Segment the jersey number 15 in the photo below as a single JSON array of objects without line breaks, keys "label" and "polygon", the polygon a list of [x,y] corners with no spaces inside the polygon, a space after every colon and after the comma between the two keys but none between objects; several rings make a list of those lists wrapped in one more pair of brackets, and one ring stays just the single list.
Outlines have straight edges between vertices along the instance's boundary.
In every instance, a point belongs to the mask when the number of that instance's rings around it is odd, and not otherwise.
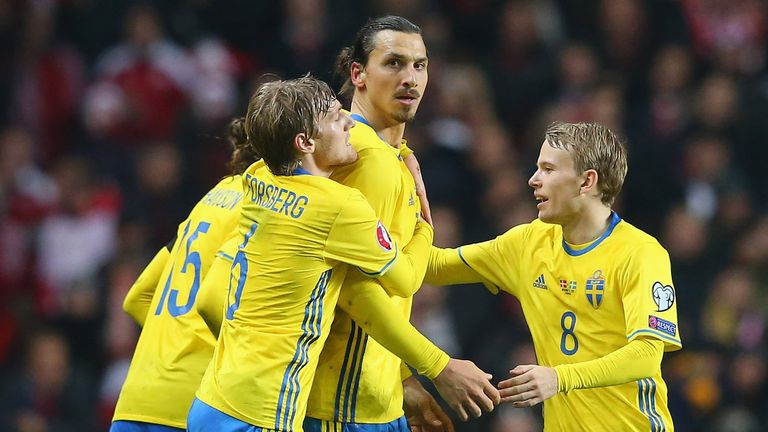
[{"label": "jersey number 15", "polygon": [[[175,272],[175,265],[172,267],[167,279],[159,302],[155,311],[155,315],[160,315],[166,303],[167,296],[167,310],[171,316],[176,317],[186,314],[192,309],[200,286],[201,272],[201,260],[200,253],[192,250],[192,246],[199,235],[207,233],[210,227],[210,223],[202,221],[199,223],[191,235],[187,238],[191,221],[190,220],[185,227],[181,242],[186,239],[184,260],[181,273],[187,274],[190,264],[194,273],[192,283],[189,289],[189,296],[187,302],[182,305],[178,305],[179,290],[171,288],[172,279]],[[178,248],[177,254],[181,254],[181,248]]]}]

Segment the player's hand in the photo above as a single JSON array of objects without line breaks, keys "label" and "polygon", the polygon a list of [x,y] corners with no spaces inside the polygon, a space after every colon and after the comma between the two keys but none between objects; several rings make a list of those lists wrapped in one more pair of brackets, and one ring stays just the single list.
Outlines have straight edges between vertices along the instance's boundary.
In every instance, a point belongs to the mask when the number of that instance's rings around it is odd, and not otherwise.
[{"label": "player's hand", "polygon": [[418,380],[412,376],[403,381],[404,394],[403,407],[411,432],[455,432],[452,421],[435,400],[430,393],[426,391]]},{"label": "player's hand", "polygon": [[500,402],[500,396],[498,390],[490,383],[491,375],[484,372],[471,361],[451,359],[446,367],[433,381],[441,396],[456,413],[462,421],[468,420],[470,416],[478,417],[484,412],[491,412]]},{"label": "player's hand", "polygon": [[511,402],[513,406],[518,408],[531,407],[552,397],[558,392],[558,384],[556,371],[552,368],[543,366],[533,365],[519,365],[510,371],[511,378],[500,382],[498,386],[502,398],[501,402]]},{"label": "player's hand", "polygon": [[421,215],[431,226],[433,223],[429,202],[427,196],[426,189],[421,172],[420,166],[415,154],[411,153],[410,155],[406,156],[403,160],[406,166],[411,173],[415,183],[416,189],[416,193],[419,198],[421,205]]}]

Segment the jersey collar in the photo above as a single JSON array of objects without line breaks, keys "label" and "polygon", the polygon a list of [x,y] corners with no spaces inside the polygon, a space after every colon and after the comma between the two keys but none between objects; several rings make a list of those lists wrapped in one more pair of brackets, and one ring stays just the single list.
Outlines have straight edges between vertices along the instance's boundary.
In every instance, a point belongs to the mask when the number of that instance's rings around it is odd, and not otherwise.
[{"label": "jersey collar", "polygon": [[297,175],[312,175],[310,172],[303,168],[299,167],[300,168],[297,168],[292,171],[292,175],[296,176]]},{"label": "jersey collar", "polygon": [[[373,128],[368,121],[364,117],[359,114],[355,113],[350,113],[350,117],[357,122],[361,123],[372,129],[376,134],[380,140],[384,142],[384,140]],[[402,161],[402,157],[400,154],[399,150],[391,146],[385,142],[386,145],[394,150],[396,154],[398,159]],[[401,142],[403,145],[407,141],[403,139]]]},{"label": "jersey collar", "polygon": [[585,254],[597,247],[601,243],[610,235],[616,226],[622,219],[614,212],[611,212],[611,215],[609,225],[606,231],[597,239],[584,248],[576,249],[568,244],[563,237],[562,246],[567,254],[573,256],[580,256]]},{"label": "jersey collar", "polygon": [[360,114],[352,113],[351,112],[350,117],[357,122],[359,122],[364,124],[367,126],[372,128],[372,127],[368,121],[362,116]]}]

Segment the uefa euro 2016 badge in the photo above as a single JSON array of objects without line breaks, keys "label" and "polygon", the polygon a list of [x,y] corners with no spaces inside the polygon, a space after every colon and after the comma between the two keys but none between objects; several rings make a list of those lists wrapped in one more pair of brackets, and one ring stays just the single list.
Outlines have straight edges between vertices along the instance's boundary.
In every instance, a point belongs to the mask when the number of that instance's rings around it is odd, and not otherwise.
[{"label": "uefa euro 2016 badge", "polygon": [[594,309],[598,309],[601,304],[603,297],[605,285],[605,278],[602,274],[602,270],[596,270],[590,279],[587,279],[585,291],[587,299]]},{"label": "uefa euro 2016 badge", "polygon": [[391,238],[388,232],[382,223],[379,221],[377,225],[376,235],[378,243],[384,251],[388,252],[393,250],[393,243]]},{"label": "uefa euro 2016 badge", "polygon": [[657,312],[662,312],[670,309],[674,303],[675,295],[674,288],[670,285],[665,285],[658,281],[653,284],[652,289],[652,293],[653,299],[657,307]]}]

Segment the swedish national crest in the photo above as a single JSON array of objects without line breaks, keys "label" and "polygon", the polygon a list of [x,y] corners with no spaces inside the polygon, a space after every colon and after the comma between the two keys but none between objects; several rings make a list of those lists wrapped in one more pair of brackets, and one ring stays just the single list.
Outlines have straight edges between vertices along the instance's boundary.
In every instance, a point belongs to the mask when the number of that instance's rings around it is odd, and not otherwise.
[{"label": "swedish national crest", "polygon": [[605,278],[603,275],[601,270],[596,270],[590,279],[587,279],[585,291],[587,299],[594,309],[598,309],[602,302],[605,291]]}]

